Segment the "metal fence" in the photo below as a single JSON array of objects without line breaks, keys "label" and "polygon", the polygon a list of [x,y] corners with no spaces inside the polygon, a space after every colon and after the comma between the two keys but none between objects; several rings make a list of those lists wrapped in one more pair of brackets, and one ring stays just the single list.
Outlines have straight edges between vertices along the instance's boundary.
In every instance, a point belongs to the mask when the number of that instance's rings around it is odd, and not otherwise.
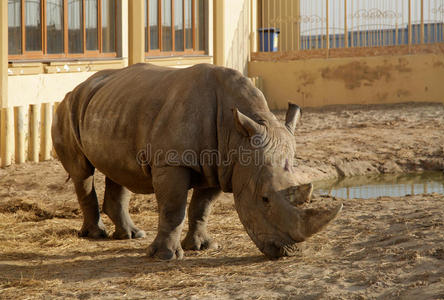
[{"label": "metal fence", "polygon": [[[376,47],[439,43],[444,41],[444,0],[374,0],[370,1],[354,0],[259,0],[258,26],[259,42],[259,51],[263,52],[272,51],[289,51],[340,48],[367,47]],[[273,48],[276,32],[279,32],[277,48]]]}]

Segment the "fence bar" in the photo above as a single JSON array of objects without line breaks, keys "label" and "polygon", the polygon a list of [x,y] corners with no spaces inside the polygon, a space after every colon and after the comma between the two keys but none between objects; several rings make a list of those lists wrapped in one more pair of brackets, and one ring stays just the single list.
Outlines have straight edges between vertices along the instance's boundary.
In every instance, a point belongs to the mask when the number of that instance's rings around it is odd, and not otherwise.
[{"label": "fence bar", "polygon": [[42,106],[41,132],[41,136],[40,143],[41,141],[40,156],[40,161],[50,160],[51,156],[52,143],[51,136],[52,113],[52,107],[51,103],[43,103]]},{"label": "fence bar", "polygon": [[24,124],[25,116],[25,110],[24,106],[20,106],[18,107],[14,107],[14,112],[15,134],[15,163],[18,164],[24,163],[26,159],[25,156],[25,128]]},{"label": "fence bar", "polygon": [[14,142],[13,140],[14,136],[13,115],[13,110],[10,106],[9,108],[1,108],[1,124],[0,128],[1,142],[1,150],[0,148],[1,155],[1,167],[5,167],[11,165],[12,161],[13,151],[14,153],[13,146]]},{"label": "fence bar", "polygon": [[412,45],[412,0],[408,0],[408,45]]},{"label": "fence bar", "polygon": [[421,4],[420,13],[421,14],[420,19],[420,43],[423,44],[424,44],[424,11],[424,0],[421,0]]},{"label": "fence bar", "polygon": [[329,34],[329,0],[326,0],[326,42],[327,56],[328,58],[328,51],[330,47]]},{"label": "fence bar", "polygon": [[34,104],[30,106],[29,117],[29,135],[28,156],[28,160],[32,162],[39,162],[39,142],[38,144],[39,137],[39,133],[40,111],[40,104]]},{"label": "fence bar", "polygon": [[348,48],[348,40],[349,42],[348,34],[347,17],[347,0],[344,0],[344,47],[347,48]]}]

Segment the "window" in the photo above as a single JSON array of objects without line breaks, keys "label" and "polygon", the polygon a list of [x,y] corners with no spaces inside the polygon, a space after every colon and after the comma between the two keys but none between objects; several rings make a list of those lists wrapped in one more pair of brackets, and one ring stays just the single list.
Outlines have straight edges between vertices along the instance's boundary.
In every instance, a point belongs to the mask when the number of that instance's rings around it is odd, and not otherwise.
[{"label": "window", "polygon": [[145,35],[146,39],[145,48],[147,55],[154,56],[183,55],[206,54],[207,18],[206,13],[208,0],[146,0],[145,27]]},{"label": "window", "polygon": [[116,10],[117,0],[8,0],[8,50],[10,59],[44,59],[78,57],[109,57],[116,56]]}]

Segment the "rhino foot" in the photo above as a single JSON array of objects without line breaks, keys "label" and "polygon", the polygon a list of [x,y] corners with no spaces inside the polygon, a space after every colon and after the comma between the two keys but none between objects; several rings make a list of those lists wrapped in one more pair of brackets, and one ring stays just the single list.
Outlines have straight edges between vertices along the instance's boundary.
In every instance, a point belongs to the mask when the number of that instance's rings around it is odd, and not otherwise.
[{"label": "rhino foot", "polygon": [[158,242],[154,241],[148,248],[148,256],[156,259],[165,260],[183,259],[184,255],[184,252],[180,244],[174,245],[172,247],[168,247]]},{"label": "rhino foot", "polygon": [[123,231],[124,230],[116,230],[113,234],[113,238],[116,239],[127,239],[144,238],[147,236],[146,235],[145,231],[141,230],[136,227]]},{"label": "rhino foot", "polygon": [[109,236],[108,235],[105,228],[103,224],[99,224],[101,225],[87,226],[82,226],[82,228],[79,232],[79,237],[86,237],[96,239],[106,238]]},{"label": "rhino foot", "polygon": [[197,233],[191,234],[189,231],[187,235],[185,238],[182,242],[182,245],[183,249],[188,250],[199,250],[216,249],[220,248],[219,244],[217,242],[213,241],[211,237],[208,236],[208,234],[201,234]]}]

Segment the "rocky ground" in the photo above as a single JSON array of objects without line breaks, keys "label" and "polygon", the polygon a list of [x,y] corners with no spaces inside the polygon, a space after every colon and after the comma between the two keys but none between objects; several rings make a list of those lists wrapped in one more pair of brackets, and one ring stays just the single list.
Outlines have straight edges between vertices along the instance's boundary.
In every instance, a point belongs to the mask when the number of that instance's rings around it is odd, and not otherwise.
[{"label": "rocky ground", "polygon": [[[337,298],[351,299],[370,298],[444,299],[444,196],[435,194],[362,200],[333,199],[316,196],[311,204],[340,201],[344,203],[343,212],[327,229],[306,242],[301,256],[272,261],[265,259],[250,240],[238,219],[231,195],[225,193],[217,203],[210,221],[210,233],[223,245],[221,249],[196,253],[187,251],[185,260],[172,262],[158,262],[148,259],[145,254],[147,246],[156,234],[157,218],[155,198],[150,195],[133,195],[131,210],[134,221],[147,232],[147,239],[129,241],[80,239],[76,236],[82,220],[71,182],[65,183],[67,177],[59,162],[54,160],[38,164],[27,164],[0,169],[0,299],[27,298],[105,298],[265,298],[298,298],[302,299]],[[444,106],[440,104],[396,104],[398,105],[337,106],[305,110],[296,137],[299,147],[296,164],[302,182],[342,176],[444,169]],[[103,177],[98,174],[97,183],[98,197],[103,198]],[[110,232],[113,226],[105,215],[104,220]],[[278,117],[283,118],[284,113],[278,112]]]}]

